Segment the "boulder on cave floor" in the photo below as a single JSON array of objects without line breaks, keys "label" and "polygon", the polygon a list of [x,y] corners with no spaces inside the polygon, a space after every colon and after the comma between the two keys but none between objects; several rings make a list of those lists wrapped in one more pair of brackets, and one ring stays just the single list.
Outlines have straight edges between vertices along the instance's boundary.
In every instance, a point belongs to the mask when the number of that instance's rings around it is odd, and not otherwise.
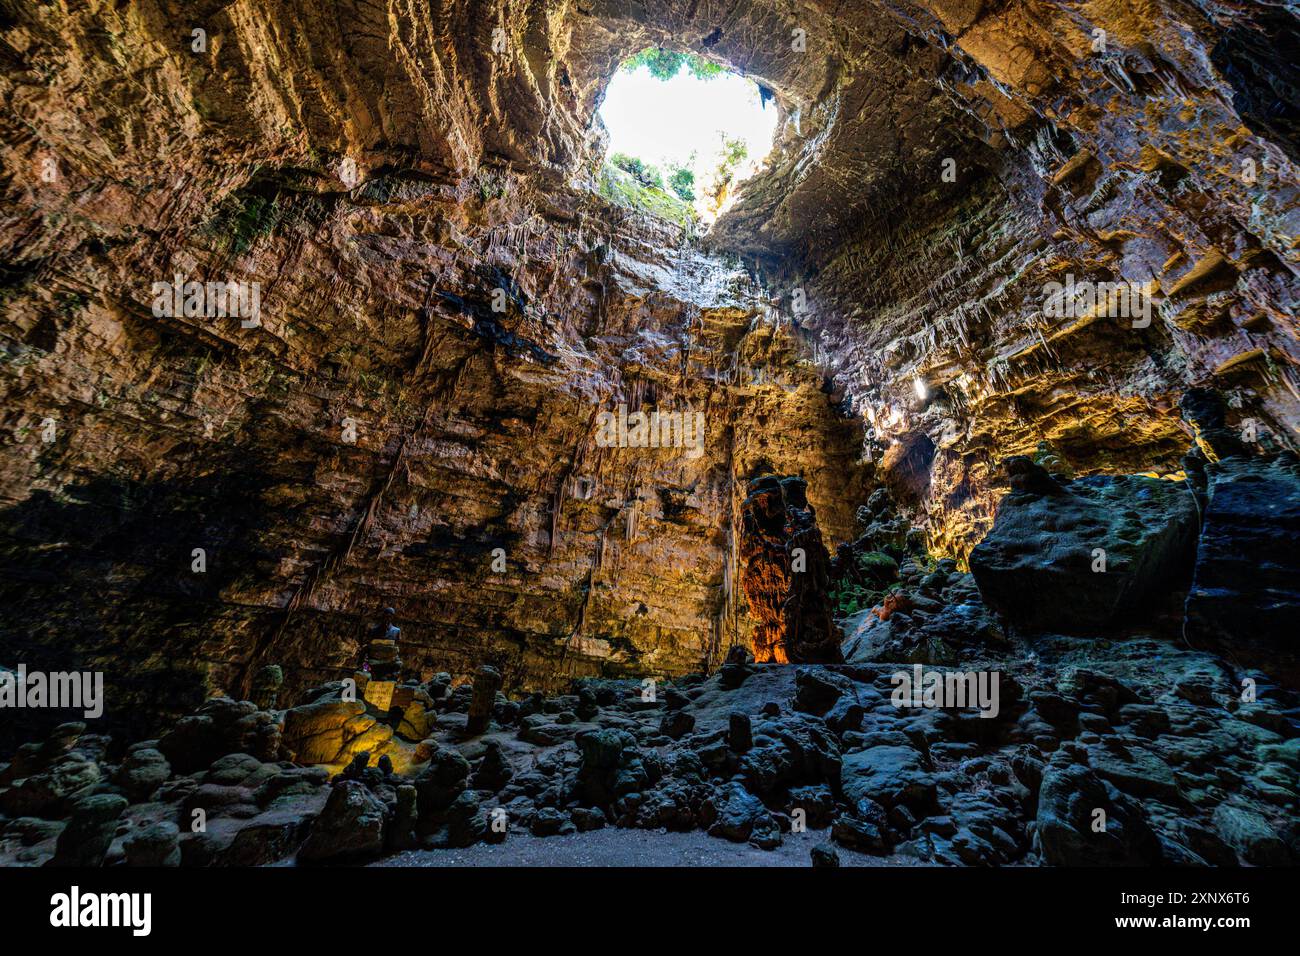
[{"label": "boulder on cave floor", "polygon": [[779,826],[775,818],[759,799],[739,783],[734,781],[725,785],[707,799],[704,806],[704,817],[709,835],[737,842],[749,842],[763,849],[770,849],[781,844],[782,839]]},{"label": "boulder on cave floor", "polygon": [[994,527],[970,555],[970,567],[986,604],[1015,625],[1028,630],[1074,633],[1111,624],[1123,613],[1150,609],[1181,580],[1191,566],[1198,518],[1195,501],[1184,483],[1138,476],[1090,476],[1063,484],[1029,462],[1037,480],[1021,482],[1000,501]]},{"label": "boulder on cave floor", "polygon": [[296,856],[300,863],[311,863],[335,860],[357,859],[378,854],[384,847],[383,836],[387,812],[384,804],[364,785],[356,781],[344,780],[335,784],[319,816],[312,825],[310,834]]},{"label": "boulder on cave floor", "polygon": [[156,747],[176,773],[191,773],[206,767],[222,756],[233,753],[247,753],[263,760],[274,760],[278,758],[281,742],[281,726],[276,714],[260,710],[250,701],[237,701],[224,697],[214,697],[205,701],[194,714],[183,718],[158,740]]},{"label": "boulder on cave floor", "polygon": [[1107,865],[1148,866],[1162,862],[1161,846],[1139,804],[1096,776],[1086,765],[1069,762],[1070,753],[1063,750],[1055,756],[1043,776],[1039,794],[1036,827],[1037,840],[1045,864],[1059,866],[1094,866]]},{"label": "boulder on cave floor", "polygon": [[125,798],[112,794],[94,794],[83,799],[74,806],[68,824],[59,835],[54,856],[46,865],[53,867],[97,867],[103,864],[116,832],[119,818],[128,805]]},{"label": "boulder on cave floor", "polygon": [[1296,852],[1300,846],[1289,848],[1281,835],[1281,828],[1255,810],[1239,804],[1226,802],[1217,807],[1213,815],[1213,823],[1215,830],[1222,841],[1248,863],[1257,866],[1285,866],[1294,864],[1298,857]]},{"label": "boulder on cave floor", "polygon": [[395,737],[393,728],[368,711],[365,702],[336,699],[323,699],[285,711],[282,740],[285,751],[301,764],[321,764],[337,769],[349,763],[355,754],[367,751],[373,764],[385,755],[404,766],[410,762],[412,748],[404,746]]},{"label": "boulder on cave floor", "polygon": [[935,778],[928,768],[926,757],[912,746],[878,745],[858,752],[846,754],[842,759],[839,782],[841,791],[848,802],[855,804],[862,800],[870,800],[887,808],[902,804],[922,812],[937,806]]},{"label": "boulder on cave floor", "polygon": [[[264,764],[243,755],[230,755],[215,762],[207,772],[189,781],[178,812],[173,817],[183,829],[179,842],[183,866],[228,866],[268,864],[292,854],[302,841],[329,798],[328,773],[323,767],[296,767],[286,763]],[[203,828],[193,829],[197,810],[202,810]],[[154,814],[146,813],[145,826]]]},{"label": "boulder on cave floor", "polygon": [[177,867],[181,865],[180,834],[179,827],[172,821],[161,821],[139,828],[124,839],[123,848],[127,865],[135,867]]},{"label": "boulder on cave floor", "polygon": [[1294,686],[1300,685],[1300,643],[1295,640],[1300,613],[1300,464],[1292,454],[1273,458],[1232,458],[1207,465],[1207,502],[1195,562],[1193,582],[1186,601],[1187,636],[1194,642],[1208,641],[1231,653],[1236,659],[1267,666]]}]

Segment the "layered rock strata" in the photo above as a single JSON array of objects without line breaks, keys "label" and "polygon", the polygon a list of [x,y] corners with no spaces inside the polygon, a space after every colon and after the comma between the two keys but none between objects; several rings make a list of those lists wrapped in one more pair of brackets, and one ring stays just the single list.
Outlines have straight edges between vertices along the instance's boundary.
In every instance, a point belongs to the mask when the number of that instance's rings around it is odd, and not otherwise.
[{"label": "layered rock strata", "polygon": [[[1074,473],[1176,472],[1190,437],[1175,400],[1187,384],[1216,384],[1229,394],[1226,423],[1267,449],[1291,446],[1300,411],[1296,370],[1296,100],[1287,9],[1257,5],[870,2],[849,11],[814,0],[775,2],[328,4],[148,0],[118,7],[9,7],[0,19],[3,307],[0,617],[8,663],[106,672],[113,719],[145,729],[219,691],[245,697],[265,664],[285,665],[286,697],[350,673],[364,640],[363,615],[389,604],[402,628],[402,657],[425,678],[442,668],[464,677],[489,660],[511,686],[563,687],[575,674],[680,674],[713,663],[751,630],[736,561],[743,480],[761,471],[803,475],[827,543],[850,541],[873,466],[937,551],[961,561],[988,528],[1005,481],[995,463],[1048,440]],[[620,58],[654,43],[700,54],[760,80],[782,114],[774,155],[702,246],[676,228],[610,207],[589,191],[605,145],[595,109]],[[594,416],[619,407],[705,413],[707,439],[699,456],[598,445]],[[154,284],[179,280],[259,283],[258,322],[157,310]],[[1084,308],[1049,315],[1047,287],[1073,281],[1124,285],[1127,315]]]}]

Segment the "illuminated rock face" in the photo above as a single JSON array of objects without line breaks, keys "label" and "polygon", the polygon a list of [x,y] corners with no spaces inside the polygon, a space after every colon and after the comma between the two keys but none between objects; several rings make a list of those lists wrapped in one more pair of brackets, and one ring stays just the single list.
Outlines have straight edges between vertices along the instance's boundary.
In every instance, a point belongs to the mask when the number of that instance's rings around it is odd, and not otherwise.
[{"label": "illuminated rock face", "polygon": [[[679,674],[713,664],[757,626],[740,585],[738,553],[745,478],[763,471],[803,477],[827,547],[854,538],[853,513],[876,481],[888,484],[938,550],[963,558],[988,528],[1004,482],[994,463],[1048,440],[1074,472],[1174,471],[1189,442],[1175,399],[1189,382],[1226,388],[1233,428],[1252,418],[1266,444],[1296,425],[1294,59],[1270,39],[1284,14],[1105,4],[1085,14],[1059,3],[856,5],[737,3],[722,24],[695,2],[374,6],[291,0],[274,4],[128,4],[119,9],[24,8],[0,27],[15,55],[0,78],[5,189],[0,228],[5,329],[0,460],[0,620],[9,661],[105,670],[115,719],[140,722],[188,712],[215,689],[246,696],[263,665],[285,665],[283,699],[351,672],[373,611],[392,605],[409,669],[467,676],[486,660],[510,687],[559,687],[576,674]],[[619,58],[655,42],[701,52],[763,81],[783,114],[773,159],[705,242],[605,203],[587,188],[604,145],[593,112]],[[704,413],[701,449],[606,447],[597,442],[596,415],[619,407]],[[1044,316],[1045,285],[1077,280],[1154,284],[1150,314]],[[258,316],[155,315],[155,284],[189,280],[258,283]]]},{"label": "illuminated rock face", "polygon": [[836,663],[840,661],[840,634],[832,619],[828,596],[830,559],[818,528],[815,514],[806,499],[806,483],[801,478],[766,475],[750,482],[742,510],[740,556],[743,563],[742,582],[755,625],[751,640],[756,661],[763,663]]}]

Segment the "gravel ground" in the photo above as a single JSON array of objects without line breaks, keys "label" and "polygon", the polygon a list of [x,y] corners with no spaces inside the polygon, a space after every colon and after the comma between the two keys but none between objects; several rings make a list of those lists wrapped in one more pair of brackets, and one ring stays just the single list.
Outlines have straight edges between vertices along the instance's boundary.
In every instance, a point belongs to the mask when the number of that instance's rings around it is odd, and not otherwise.
[{"label": "gravel ground", "polygon": [[[544,838],[513,834],[501,845],[480,844],[464,849],[407,851],[377,862],[372,866],[445,867],[480,866],[528,867],[533,866],[574,867],[810,867],[810,848],[829,840],[829,831],[811,831],[799,834],[787,834],[781,847],[769,851],[708,836],[701,831],[681,833],[611,828],[586,833]],[[869,856],[837,847],[842,866],[916,866],[915,859],[900,856],[884,857]]]}]

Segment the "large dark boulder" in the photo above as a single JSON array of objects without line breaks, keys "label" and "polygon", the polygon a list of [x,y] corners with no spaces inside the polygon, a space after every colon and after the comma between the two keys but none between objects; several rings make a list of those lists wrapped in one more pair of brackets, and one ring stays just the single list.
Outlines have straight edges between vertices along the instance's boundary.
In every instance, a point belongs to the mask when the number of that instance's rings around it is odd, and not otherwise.
[{"label": "large dark boulder", "polygon": [[322,812],[313,825],[307,840],[296,857],[301,864],[333,860],[359,859],[378,854],[384,847],[384,829],[387,811],[384,803],[359,782],[343,779],[335,784]]},{"label": "large dark boulder", "polygon": [[763,849],[772,849],[782,842],[779,825],[771,813],[758,797],[746,790],[742,784],[733,781],[726,784],[705,801],[702,811],[703,820],[709,835],[726,839],[735,842],[750,842]]},{"label": "large dark boulder", "polygon": [[447,811],[447,842],[450,847],[459,848],[468,847],[486,838],[490,828],[489,820],[476,791],[463,791],[453,802]]},{"label": "large dark boulder", "polygon": [[802,714],[792,714],[780,717],[760,717],[752,723],[752,746],[739,760],[739,773],[750,791],[767,797],[788,786],[828,782],[838,779],[840,760],[838,742],[823,720]]},{"label": "large dark boulder", "polygon": [[985,603],[1015,625],[1030,630],[1076,633],[1107,625],[1124,613],[1156,605],[1160,596],[1185,580],[1194,555],[1197,520],[1196,502],[1183,483],[1140,476],[1090,476],[1063,484],[1026,459],[1012,459],[1013,490],[1001,499],[993,529],[971,553],[970,566]]},{"label": "large dark boulder", "polygon": [[259,710],[251,701],[236,701],[229,698],[217,697],[205,701],[195,714],[181,719],[159,740],[156,748],[165,758],[177,774],[189,774],[209,766],[215,760],[230,753],[245,753],[269,762],[278,759],[282,741],[282,728],[274,713]]},{"label": "large dark boulder", "polygon": [[1300,464],[1292,454],[1270,458],[1232,458],[1207,465],[1208,497],[1191,590],[1186,601],[1187,634],[1193,642],[1216,644],[1239,660],[1266,666],[1293,685],[1300,683],[1300,642],[1296,638],[1300,609]]},{"label": "large dark boulder", "polygon": [[182,856],[179,842],[180,834],[178,825],[171,821],[160,821],[134,831],[123,841],[123,849],[127,865],[135,867],[177,867],[181,865]]},{"label": "large dark boulder", "polygon": [[1063,756],[1054,759],[1043,775],[1037,810],[1037,836],[1044,864],[1060,866],[1148,866],[1161,862],[1162,850],[1138,803],[1122,794],[1110,783],[1102,780],[1086,766],[1066,761]]},{"label": "large dark boulder", "polygon": [[56,758],[46,767],[23,778],[14,780],[12,786],[0,789],[0,813],[16,817],[27,816],[62,817],[79,800],[92,794],[102,779],[102,772],[97,762],[77,750]]},{"label": "large dark boulder", "polygon": [[469,781],[473,789],[495,793],[501,790],[510,780],[515,773],[501,749],[499,742],[495,740],[489,740],[486,745],[484,755]]},{"label": "large dark boulder", "polygon": [[886,811],[881,805],[868,798],[862,798],[854,803],[852,812],[839,814],[834,820],[832,826],[832,837],[837,843],[866,852],[884,854],[889,852],[890,844],[887,834]]},{"label": "large dark boulder", "polygon": [[581,761],[576,782],[576,793],[582,806],[604,808],[620,797],[640,791],[649,781],[649,776],[636,745],[636,739],[628,732],[615,729],[585,730],[575,737],[581,756]]},{"label": "large dark boulder", "polygon": [[431,753],[429,763],[415,778],[414,785],[417,789],[419,812],[423,819],[446,811],[466,788],[471,769],[469,762],[460,752],[448,747],[436,746]]},{"label": "large dark boulder", "polygon": [[46,865],[53,867],[101,867],[117,831],[118,821],[128,804],[125,798],[112,794],[95,794],[80,801],[73,807],[71,819],[58,838],[54,856]]},{"label": "large dark boulder", "polygon": [[121,766],[113,778],[113,782],[118,785],[132,802],[142,802],[171,777],[171,769],[166,759],[160,751],[151,747],[139,747],[131,750],[126,756]]},{"label": "large dark boulder", "polygon": [[843,756],[839,782],[845,802],[854,805],[863,800],[869,800],[888,808],[903,804],[921,812],[929,812],[937,807],[937,791],[936,780],[923,754],[909,746],[880,745]]}]

